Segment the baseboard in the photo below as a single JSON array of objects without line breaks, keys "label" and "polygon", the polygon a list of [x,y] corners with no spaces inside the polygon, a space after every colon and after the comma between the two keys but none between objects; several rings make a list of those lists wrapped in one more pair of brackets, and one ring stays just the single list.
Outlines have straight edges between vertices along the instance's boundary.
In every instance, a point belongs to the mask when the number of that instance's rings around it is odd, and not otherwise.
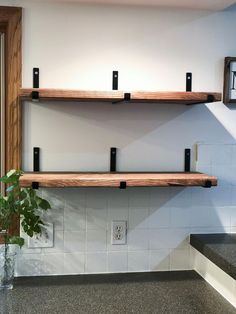
[{"label": "baseboard", "polygon": [[231,277],[202,254],[197,250],[195,248],[191,248],[191,252],[192,268],[202,277],[215,289],[229,302],[236,308],[236,280]]}]

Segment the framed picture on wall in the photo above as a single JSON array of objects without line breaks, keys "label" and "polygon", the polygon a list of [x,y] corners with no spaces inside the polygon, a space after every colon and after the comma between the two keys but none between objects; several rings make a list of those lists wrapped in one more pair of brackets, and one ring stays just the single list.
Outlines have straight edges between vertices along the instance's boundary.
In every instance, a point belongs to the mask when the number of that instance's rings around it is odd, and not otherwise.
[{"label": "framed picture on wall", "polygon": [[225,58],[224,75],[224,87],[223,100],[224,104],[236,103],[236,57],[227,57]]}]

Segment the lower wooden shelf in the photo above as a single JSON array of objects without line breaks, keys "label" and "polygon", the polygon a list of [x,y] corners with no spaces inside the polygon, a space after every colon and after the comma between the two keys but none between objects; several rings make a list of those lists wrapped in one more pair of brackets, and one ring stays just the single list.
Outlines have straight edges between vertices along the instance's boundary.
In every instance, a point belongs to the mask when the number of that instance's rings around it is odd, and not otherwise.
[{"label": "lower wooden shelf", "polygon": [[194,172],[170,172],[116,172],[114,173],[106,172],[36,172],[24,173],[20,180],[21,187],[31,187],[33,182],[37,182],[39,187],[56,187],[60,188],[71,187],[118,187],[122,188],[129,187],[152,187],[157,186],[161,187],[174,186],[196,186],[209,187],[217,185],[217,178],[206,174]]},{"label": "lower wooden shelf", "polygon": [[167,92],[157,91],[150,92],[138,91],[131,91],[127,92],[117,91],[92,91],[72,90],[50,89],[43,89],[21,88],[20,91],[20,99],[24,101],[25,100],[32,100],[32,93],[37,93],[38,100],[47,101],[68,101],[91,102],[121,102],[125,101],[137,103],[139,102],[144,103],[158,103],[185,104],[191,105],[196,104],[201,104],[221,101],[221,93],[211,92],[181,92],[171,91]]}]

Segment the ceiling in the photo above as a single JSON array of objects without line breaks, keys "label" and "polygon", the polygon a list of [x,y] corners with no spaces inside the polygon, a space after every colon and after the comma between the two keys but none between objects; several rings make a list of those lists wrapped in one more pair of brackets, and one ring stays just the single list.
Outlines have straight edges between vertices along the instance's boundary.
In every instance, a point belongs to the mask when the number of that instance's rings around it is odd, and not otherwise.
[{"label": "ceiling", "polygon": [[[107,4],[116,4],[137,5],[153,6],[172,7],[179,8],[200,9],[213,10],[215,11],[222,10],[236,3],[236,0],[46,0],[44,1],[57,2],[62,2],[67,3],[71,2],[82,3]],[[40,1],[42,0],[38,0],[36,1]]]}]

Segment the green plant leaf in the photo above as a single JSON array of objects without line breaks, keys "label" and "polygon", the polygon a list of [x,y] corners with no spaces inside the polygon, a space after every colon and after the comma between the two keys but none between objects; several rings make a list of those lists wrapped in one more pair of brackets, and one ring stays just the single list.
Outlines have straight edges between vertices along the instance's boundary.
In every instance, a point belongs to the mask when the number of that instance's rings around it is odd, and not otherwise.
[{"label": "green plant leaf", "polygon": [[24,239],[22,237],[16,236],[9,236],[8,239],[8,244],[15,244],[20,246],[21,248],[24,244]]},{"label": "green plant leaf", "polygon": [[50,206],[49,202],[42,198],[38,197],[36,191],[31,188],[21,188],[19,181],[20,177],[23,173],[22,171],[13,169],[0,179],[0,181],[8,185],[7,190],[7,196],[0,195],[0,230],[8,230],[4,236],[5,244],[16,244],[20,246],[24,244],[23,238],[16,236],[11,236],[8,232],[15,216],[15,215],[19,215],[21,218],[21,224],[23,229],[25,233],[31,237],[35,234],[41,234],[41,228],[44,224],[39,214],[39,209],[47,210]]},{"label": "green plant leaf", "polygon": [[51,207],[48,201],[44,199],[40,199],[39,206],[40,208],[46,210],[51,208]]}]

